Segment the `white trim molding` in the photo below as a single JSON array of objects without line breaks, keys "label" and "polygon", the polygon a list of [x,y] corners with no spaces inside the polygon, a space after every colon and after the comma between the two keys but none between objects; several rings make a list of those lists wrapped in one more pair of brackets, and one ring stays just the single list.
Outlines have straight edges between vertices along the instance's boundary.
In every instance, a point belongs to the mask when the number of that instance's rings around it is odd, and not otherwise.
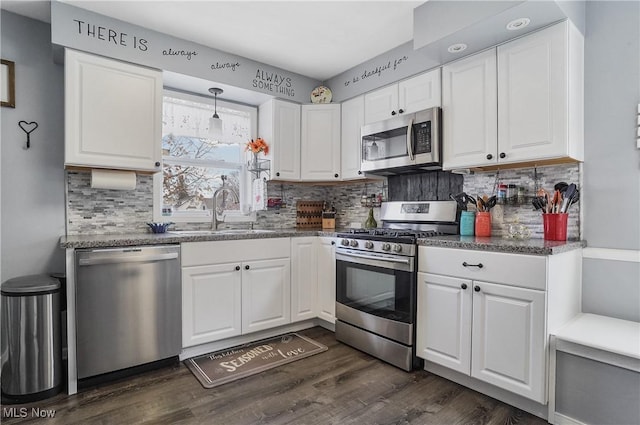
[{"label": "white trim molding", "polygon": [[587,247],[583,249],[583,258],[630,262],[640,263],[640,250],[629,250],[619,249]]}]

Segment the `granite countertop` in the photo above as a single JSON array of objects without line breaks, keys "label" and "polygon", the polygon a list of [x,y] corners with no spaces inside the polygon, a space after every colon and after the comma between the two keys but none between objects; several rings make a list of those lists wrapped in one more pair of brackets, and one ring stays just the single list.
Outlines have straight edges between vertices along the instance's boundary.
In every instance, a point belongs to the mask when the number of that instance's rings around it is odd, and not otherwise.
[{"label": "granite countertop", "polygon": [[[186,231],[175,233],[170,231],[162,234],[145,233],[135,234],[85,235],[64,236],[60,237],[60,247],[66,249],[136,246],[141,245],[175,244],[187,242],[214,241],[297,237],[312,236],[335,237],[337,233],[347,229],[335,229],[331,230],[285,228],[281,229],[230,230],[223,230],[207,233],[190,233]],[[541,239],[530,239],[520,240],[497,237],[483,237],[453,235],[449,236],[437,236],[418,240],[418,245],[439,247],[537,255],[551,255],[586,247],[586,241],[548,241]]]},{"label": "granite countertop", "polygon": [[[292,237],[317,236],[326,236],[333,237],[337,233],[333,230],[329,231],[318,229],[306,229],[287,228],[283,229],[268,229],[244,230],[240,229],[234,230],[230,229],[207,233],[190,233],[186,231],[174,233],[170,231],[160,234],[147,233],[133,234],[84,235],[61,236],[60,241],[60,247],[64,249],[69,248],[75,249],[80,248],[117,247],[145,245],[174,244],[189,242],[213,241]],[[224,233],[230,231],[234,233]]]},{"label": "granite countertop", "polygon": [[425,246],[441,247],[463,249],[488,251],[510,253],[536,255],[550,255],[557,254],[585,247],[587,242],[582,240],[570,241],[550,241],[542,239],[508,239],[500,237],[483,237],[452,235],[450,236],[437,236],[418,240],[418,245]]}]

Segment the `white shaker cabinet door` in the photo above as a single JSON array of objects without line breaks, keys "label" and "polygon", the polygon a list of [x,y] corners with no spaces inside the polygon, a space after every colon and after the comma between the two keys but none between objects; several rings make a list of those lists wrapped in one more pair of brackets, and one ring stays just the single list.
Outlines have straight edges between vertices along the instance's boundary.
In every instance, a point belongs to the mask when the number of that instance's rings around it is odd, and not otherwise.
[{"label": "white shaker cabinet door", "polygon": [[498,66],[498,133],[500,162],[510,162],[568,156],[568,66],[567,25],[556,25],[541,31],[502,45],[497,48]]},{"label": "white shaker cabinet door", "polygon": [[541,291],[507,286],[478,281],[474,281],[473,296],[472,363],[471,376],[541,403],[546,403],[545,360],[545,292]]},{"label": "white shaker cabinet door", "polygon": [[301,180],[306,181],[337,181],[340,177],[340,127],[341,113],[339,104],[321,104],[317,105],[302,105],[301,136]]},{"label": "white shaker cabinet door", "polygon": [[398,82],[398,113],[411,113],[426,109],[433,107],[441,106],[441,74],[440,67],[436,69],[402,81]]},{"label": "white shaker cabinet door", "polygon": [[270,178],[276,180],[283,180],[296,181],[300,180],[300,147],[301,125],[301,109],[300,105],[284,101],[273,99],[259,106],[258,113],[258,133],[270,146],[271,172]]},{"label": "white shaker cabinet door", "polygon": [[243,334],[271,328],[290,323],[290,258],[278,259],[245,262],[242,266],[242,330]]},{"label": "white shaker cabinet door", "polygon": [[182,296],[183,348],[236,336],[241,334],[241,279],[240,262],[182,268]]},{"label": "white shaker cabinet door", "polygon": [[153,69],[66,49],[65,54],[65,166],[72,166],[147,171],[161,171],[162,72]]},{"label": "white shaker cabinet door", "polygon": [[341,164],[342,180],[363,179],[365,174],[360,171],[361,163],[361,128],[364,124],[364,96],[360,96],[341,103]]},{"label": "white shaker cabinet door", "polygon": [[417,333],[416,338],[417,356],[468,375],[470,374],[471,354],[471,340],[472,284],[470,280],[418,272],[417,304]]},{"label": "white shaker cabinet door", "polygon": [[375,122],[391,118],[398,113],[398,84],[393,84],[391,85],[365,94],[365,124],[369,124]]},{"label": "white shaker cabinet door", "polygon": [[317,252],[318,299],[318,317],[328,322],[335,323],[336,280],[335,249],[334,239],[329,237],[320,237]]},{"label": "white shaker cabinet door", "polygon": [[497,163],[497,104],[496,59],[495,49],[491,49],[443,67],[443,87],[442,91],[443,107],[443,169],[451,169],[492,165]]},{"label": "white shaker cabinet door", "polygon": [[318,261],[317,251],[318,237],[301,237],[291,238],[291,321],[293,322],[310,319],[317,317],[317,307],[318,277],[316,272]]}]

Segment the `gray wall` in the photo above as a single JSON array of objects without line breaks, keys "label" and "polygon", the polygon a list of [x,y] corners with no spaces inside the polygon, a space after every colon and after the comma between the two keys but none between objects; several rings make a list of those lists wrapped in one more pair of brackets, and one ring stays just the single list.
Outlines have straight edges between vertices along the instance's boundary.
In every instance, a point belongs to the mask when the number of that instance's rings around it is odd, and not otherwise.
[{"label": "gray wall", "polygon": [[[20,275],[65,271],[64,251],[58,248],[59,237],[64,233],[64,174],[63,67],[53,64],[49,25],[1,10],[1,57],[15,62],[16,80],[16,109],[1,107],[1,179],[1,277],[2,281]],[[31,135],[31,149],[25,149],[26,134],[17,126],[20,120],[37,122],[39,126]]]},{"label": "gray wall", "polygon": [[[583,171],[583,231],[589,247],[640,251],[640,150],[636,149],[635,131],[636,109],[640,99],[640,2],[619,2],[589,1],[586,6],[585,59],[585,159]],[[560,352],[557,365],[556,411],[586,423],[617,424],[638,423],[638,374],[601,363]],[[583,262],[583,311],[631,320],[640,321],[640,263],[629,261],[617,261],[585,258]]]},{"label": "gray wall", "polygon": [[[640,152],[635,146],[637,105],[640,101],[640,3],[636,1],[629,2],[589,1],[586,6],[585,59],[585,159],[583,171],[584,226],[583,233],[589,247],[631,250],[640,250]],[[628,320],[640,321],[640,264],[585,258],[583,278],[583,311],[604,314]]]}]

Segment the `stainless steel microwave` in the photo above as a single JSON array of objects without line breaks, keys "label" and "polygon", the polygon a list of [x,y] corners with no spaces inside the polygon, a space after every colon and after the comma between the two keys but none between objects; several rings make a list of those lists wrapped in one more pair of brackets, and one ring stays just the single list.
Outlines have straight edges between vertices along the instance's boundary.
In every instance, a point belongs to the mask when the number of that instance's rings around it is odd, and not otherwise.
[{"label": "stainless steel microwave", "polygon": [[391,175],[421,170],[434,170],[441,169],[441,108],[435,107],[413,113],[395,117],[382,121],[366,125],[361,128],[361,171],[368,173],[383,175]]}]

